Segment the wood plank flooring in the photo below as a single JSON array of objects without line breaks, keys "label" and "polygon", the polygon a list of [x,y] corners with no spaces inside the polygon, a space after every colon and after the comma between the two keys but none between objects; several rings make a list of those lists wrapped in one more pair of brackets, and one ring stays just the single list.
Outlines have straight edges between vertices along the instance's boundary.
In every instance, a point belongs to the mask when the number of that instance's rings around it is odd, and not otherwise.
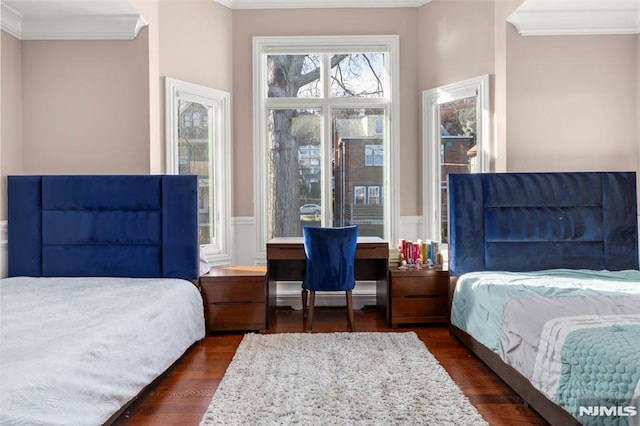
[{"label": "wood plank flooring", "polygon": [[[183,426],[198,425],[242,338],[243,333],[210,335],[196,344],[167,372],[157,380],[115,421],[114,425],[178,425]],[[414,331],[437,359],[482,415],[492,425],[546,425],[547,423],[532,410],[523,404],[522,400],[469,351],[450,335],[446,326],[407,326],[394,329],[388,328],[374,309],[368,307],[354,312],[357,331]],[[318,308],[314,319],[313,332],[347,331],[346,310],[337,308]],[[301,310],[279,309],[268,333],[304,332]]]}]

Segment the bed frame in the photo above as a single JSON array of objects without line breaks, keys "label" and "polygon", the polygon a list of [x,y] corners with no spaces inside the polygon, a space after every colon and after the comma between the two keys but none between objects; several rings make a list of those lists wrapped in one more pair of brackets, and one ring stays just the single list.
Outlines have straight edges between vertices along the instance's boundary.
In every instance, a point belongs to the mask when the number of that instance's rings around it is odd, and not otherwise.
[{"label": "bed frame", "polygon": [[192,175],[125,175],[61,176],[8,176],[8,276],[57,277],[65,276],[74,277],[85,276],[151,278],[158,277],[192,279],[198,278],[198,238],[197,177]]},{"label": "bed frame", "polygon": [[[196,175],[57,175],[53,176],[8,176],[8,276],[53,277],[120,277],[143,278],[179,278],[193,281],[199,277],[198,206],[198,184]],[[134,398],[115,412],[105,424],[112,424],[136,398]]]},{"label": "bed frame", "polygon": [[[527,271],[560,268],[574,269],[611,270],[638,269],[638,240],[636,174],[632,172],[569,172],[565,173],[515,173],[449,174],[449,268],[452,279],[452,290],[460,274],[475,271]],[[543,417],[552,424],[580,424],[576,419],[533,387],[525,377],[501,360],[498,355],[452,324],[451,332]]]}]

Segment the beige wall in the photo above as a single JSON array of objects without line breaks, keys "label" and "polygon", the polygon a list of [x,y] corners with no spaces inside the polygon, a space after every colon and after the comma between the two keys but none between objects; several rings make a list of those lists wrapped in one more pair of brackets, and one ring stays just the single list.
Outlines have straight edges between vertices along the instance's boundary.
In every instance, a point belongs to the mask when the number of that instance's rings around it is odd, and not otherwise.
[{"label": "beige wall", "polygon": [[[134,0],[151,23],[134,41],[19,41],[2,32],[2,139],[0,143],[0,173],[154,173],[164,171],[164,76],[168,76],[232,92],[233,184],[234,197],[233,216],[253,216],[253,161],[251,50],[252,35],[303,35],[399,34],[401,62],[400,148],[403,179],[420,175],[421,141],[420,91],[487,73],[493,74],[495,170],[572,170],[637,169],[640,158],[640,36],[522,37],[504,19],[522,0],[471,0],[465,1],[435,0],[420,8],[284,10],[230,10],[210,0]],[[403,185],[400,193],[402,215],[420,215],[421,193],[419,186]],[[4,219],[5,187],[0,195],[0,220]]]},{"label": "beige wall", "polygon": [[[494,5],[494,0],[469,0],[465,1],[435,0],[419,9],[419,92],[487,74],[490,74],[490,113],[492,120],[490,147],[490,166],[492,170],[504,169],[504,154],[498,153],[497,134],[499,116],[494,115],[497,107],[502,114],[505,110],[504,103],[506,58],[502,49],[506,24],[505,19],[523,0],[501,1]],[[422,125],[422,110],[419,119]],[[421,197],[422,192],[416,196]]]},{"label": "beige wall", "polygon": [[419,61],[419,90],[426,90],[486,74],[493,74],[494,68],[494,5],[492,0],[448,1],[434,0],[419,9],[418,55]]},{"label": "beige wall", "polygon": [[638,36],[561,36],[523,37],[505,20],[523,0],[487,1],[461,1],[435,0],[419,9],[419,62],[420,90],[429,89],[486,73],[492,74],[492,170],[501,171],[616,170],[637,170],[640,154],[640,132],[638,125],[640,113]]},{"label": "beige wall", "polygon": [[149,152],[149,171],[152,175],[164,172],[164,144],[162,141],[161,128],[163,124],[164,108],[161,109],[161,91],[159,71],[159,34],[160,30],[159,19],[159,4],[157,0],[130,0],[131,3],[144,18],[147,23],[146,31],[147,35],[148,71],[148,77],[147,82],[149,89],[148,109],[149,113],[149,144],[148,148]]},{"label": "beige wall", "polygon": [[1,96],[0,137],[0,221],[6,220],[6,176],[16,174],[22,174],[23,166],[22,143],[22,75],[21,42],[2,30],[0,44],[0,74],[2,82]]},{"label": "beige wall", "polygon": [[160,1],[160,72],[162,76],[167,76],[231,92],[232,86],[232,10],[210,0],[182,0],[180,1]]},{"label": "beige wall", "polygon": [[635,127],[638,119],[637,96],[638,75],[637,70],[637,35],[521,37],[511,27],[507,47],[507,167],[509,171],[570,171],[637,170],[639,142]]},{"label": "beige wall", "polygon": [[165,76],[225,91],[231,92],[233,79],[232,65],[232,19],[231,10],[210,0],[183,0],[179,1],[161,0],[159,11],[159,80],[160,106],[162,114],[160,134],[161,148],[158,152],[162,156],[161,171],[165,171],[164,149],[165,145],[164,116],[164,92]]},{"label": "beige wall", "polygon": [[232,90],[231,10],[209,0],[177,1],[171,0],[135,0],[131,3],[138,7],[150,24],[132,41],[20,41],[2,31],[2,138],[0,142],[0,173],[3,177],[0,189],[0,220],[6,219],[6,174],[161,173],[165,170],[164,147],[164,75],[228,91]]},{"label": "beige wall", "polygon": [[144,28],[134,41],[22,41],[23,119],[23,156],[24,172],[30,174],[149,173],[149,98],[147,32]]},{"label": "beige wall", "polygon": [[498,172],[507,172],[507,118],[508,114],[507,93],[507,71],[508,65],[507,45],[509,36],[513,34],[514,28],[505,20],[522,4],[523,0],[505,0],[495,3],[494,11],[495,21],[494,30],[495,38],[494,53],[495,67],[491,82],[492,105],[491,109],[492,113],[491,118],[492,127],[491,132],[491,144],[490,148],[491,156],[491,170]]},{"label": "beige wall", "polygon": [[[419,113],[418,66],[417,11],[413,8],[392,8],[388,9],[336,9],[235,10],[233,14],[233,65],[234,75],[233,94],[234,170],[233,181],[235,194],[248,194],[242,197],[235,196],[233,212],[234,216],[253,216],[253,168],[247,166],[253,160],[252,104],[252,36],[334,35],[375,35],[398,34],[400,39],[400,140],[391,142],[400,144],[403,181],[416,181],[416,174],[420,166],[419,143]],[[417,214],[420,200],[418,186],[404,185],[401,189],[401,214]]]}]

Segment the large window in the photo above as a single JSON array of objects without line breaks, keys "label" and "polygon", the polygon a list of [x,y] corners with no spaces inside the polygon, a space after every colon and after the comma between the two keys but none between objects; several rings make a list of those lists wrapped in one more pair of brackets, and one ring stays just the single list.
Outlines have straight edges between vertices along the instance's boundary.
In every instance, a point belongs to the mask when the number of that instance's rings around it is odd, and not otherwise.
[{"label": "large window", "polygon": [[423,92],[423,128],[424,134],[423,157],[423,186],[424,190],[423,207],[425,227],[425,236],[430,239],[448,243],[448,208],[447,204],[448,194],[447,182],[449,173],[476,173],[489,171],[489,76],[485,75],[479,77],[440,87]]},{"label": "large window", "polygon": [[397,121],[389,119],[398,112],[398,36],[362,36],[353,37],[254,37],[255,155],[256,217],[258,221],[258,247],[264,247],[266,241],[274,237],[302,236],[302,226],[342,226],[358,224],[360,235],[372,235],[394,240],[397,221],[397,169],[399,133]]},{"label": "large window", "polygon": [[231,244],[229,228],[230,218],[230,186],[229,173],[230,155],[229,151],[230,135],[229,94],[226,92],[166,77],[166,107],[167,173],[197,175],[199,184],[199,240],[201,251],[213,265],[229,264],[231,260]]}]

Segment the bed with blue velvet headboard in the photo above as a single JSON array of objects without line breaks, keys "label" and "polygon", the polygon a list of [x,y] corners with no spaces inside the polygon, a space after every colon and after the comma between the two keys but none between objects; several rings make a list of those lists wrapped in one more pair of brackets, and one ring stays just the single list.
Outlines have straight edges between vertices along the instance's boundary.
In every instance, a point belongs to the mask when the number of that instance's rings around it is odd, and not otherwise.
[{"label": "bed with blue velvet headboard", "polygon": [[535,409],[552,424],[597,423],[625,424],[636,412],[640,415],[640,309],[640,272],[638,268],[638,229],[636,175],[632,172],[569,172],[565,173],[502,173],[449,175],[449,269],[454,287],[451,311],[451,331]]},{"label": "bed with blue velvet headboard", "polygon": [[85,175],[81,176],[9,176],[7,184],[8,232],[8,278],[0,280],[2,296],[0,424],[101,424],[113,420],[138,393],[172,364],[195,342],[205,336],[203,302],[194,281],[198,276],[198,193],[197,176],[143,175]]}]

